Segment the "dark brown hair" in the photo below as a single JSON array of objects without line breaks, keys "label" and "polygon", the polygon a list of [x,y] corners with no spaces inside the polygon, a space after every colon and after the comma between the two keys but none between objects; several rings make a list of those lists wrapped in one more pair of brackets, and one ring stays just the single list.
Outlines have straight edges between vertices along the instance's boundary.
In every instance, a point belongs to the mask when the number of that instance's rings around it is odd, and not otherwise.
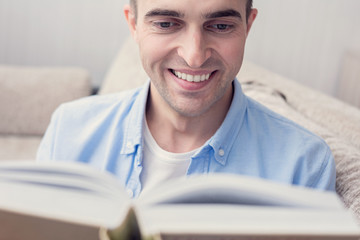
[{"label": "dark brown hair", "polygon": [[253,0],[247,0],[246,9],[246,18],[247,22],[250,15],[252,8],[253,4]]},{"label": "dark brown hair", "polygon": [[[247,0],[246,9],[246,18],[247,22],[250,15],[253,4],[253,0]],[[130,4],[135,13],[135,18],[137,18],[137,1],[139,0],[130,0]]]}]

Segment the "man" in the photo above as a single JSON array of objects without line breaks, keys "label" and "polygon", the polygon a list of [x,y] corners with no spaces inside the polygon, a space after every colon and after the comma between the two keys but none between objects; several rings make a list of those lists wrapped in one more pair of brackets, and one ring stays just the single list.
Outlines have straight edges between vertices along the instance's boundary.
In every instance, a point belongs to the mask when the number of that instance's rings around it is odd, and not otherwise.
[{"label": "man", "polygon": [[[57,160],[85,162],[97,168],[112,172],[127,188],[131,196],[136,197],[143,191],[171,178],[194,174],[205,174],[213,172],[221,172],[248,175],[287,183],[328,190],[334,190],[335,174],[334,160],[328,147],[321,139],[297,125],[274,113],[245,96],[238,81],[234,80],[242,64],[245,43],[248,34],[257,14],[257,10],[252,8],[252,0],[133,0],[130,5],[125,6],[124,11],[130,30],[139,47],[143,66],[151,80],[146,85],[133,91],[106,96],[95,96],[61,106],[55,113],[38,152],[38,160]],[[131,81],[131,79],[119,79],[119,81]]]}]

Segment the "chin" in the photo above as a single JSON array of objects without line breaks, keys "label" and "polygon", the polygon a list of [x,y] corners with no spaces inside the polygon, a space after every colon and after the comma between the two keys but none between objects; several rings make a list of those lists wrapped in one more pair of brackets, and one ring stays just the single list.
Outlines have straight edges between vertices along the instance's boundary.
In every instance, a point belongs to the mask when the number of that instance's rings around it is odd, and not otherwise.
[{"label": "chin", "polygon": [[192,118],[198,117],[204,114],[209,109],[208,107],[204,107],[204,104],[200,104],[199,107],[195,107],[193,104],[191,107],[185,107],[173,106],[172,109],[176,111],[180,116]]}]

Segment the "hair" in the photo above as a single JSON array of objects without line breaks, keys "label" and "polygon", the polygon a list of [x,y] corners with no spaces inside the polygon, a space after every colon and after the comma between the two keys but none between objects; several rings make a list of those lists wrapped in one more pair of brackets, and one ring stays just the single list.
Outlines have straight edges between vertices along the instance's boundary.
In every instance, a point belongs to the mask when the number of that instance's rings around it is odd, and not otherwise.
[{"label": "hair", "polygon": [[[250,16],[253,5],[253,0],[247,0],[246,9],[246,20],[248,23],[249,16]],[[130,0],[132,1],[134,0]]]},{"label": "hair", "polygon": [[[247,22],[250,15],[252,8],[253,4],[253,0],[247,0],[246,9],[246,18]],[[130,4],[132,9],[133,9],[135,13],[135,17],[137,20],[137,1],[139,0],[130,0]]]}]

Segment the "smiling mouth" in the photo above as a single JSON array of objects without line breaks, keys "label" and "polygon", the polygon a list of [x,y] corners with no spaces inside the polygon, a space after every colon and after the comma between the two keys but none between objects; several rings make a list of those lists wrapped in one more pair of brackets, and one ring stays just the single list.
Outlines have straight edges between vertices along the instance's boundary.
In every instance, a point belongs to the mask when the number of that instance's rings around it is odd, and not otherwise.
[{"label": "smiling mouth", "polygon": [[216,71],[215,71],[211,73],[199,75],[194,75],[188,74],[178,71],[176,71],[172,69],[170,69],[170,72],[178,78],[189,82],[201,82],[209,80],[210,78]]}]

